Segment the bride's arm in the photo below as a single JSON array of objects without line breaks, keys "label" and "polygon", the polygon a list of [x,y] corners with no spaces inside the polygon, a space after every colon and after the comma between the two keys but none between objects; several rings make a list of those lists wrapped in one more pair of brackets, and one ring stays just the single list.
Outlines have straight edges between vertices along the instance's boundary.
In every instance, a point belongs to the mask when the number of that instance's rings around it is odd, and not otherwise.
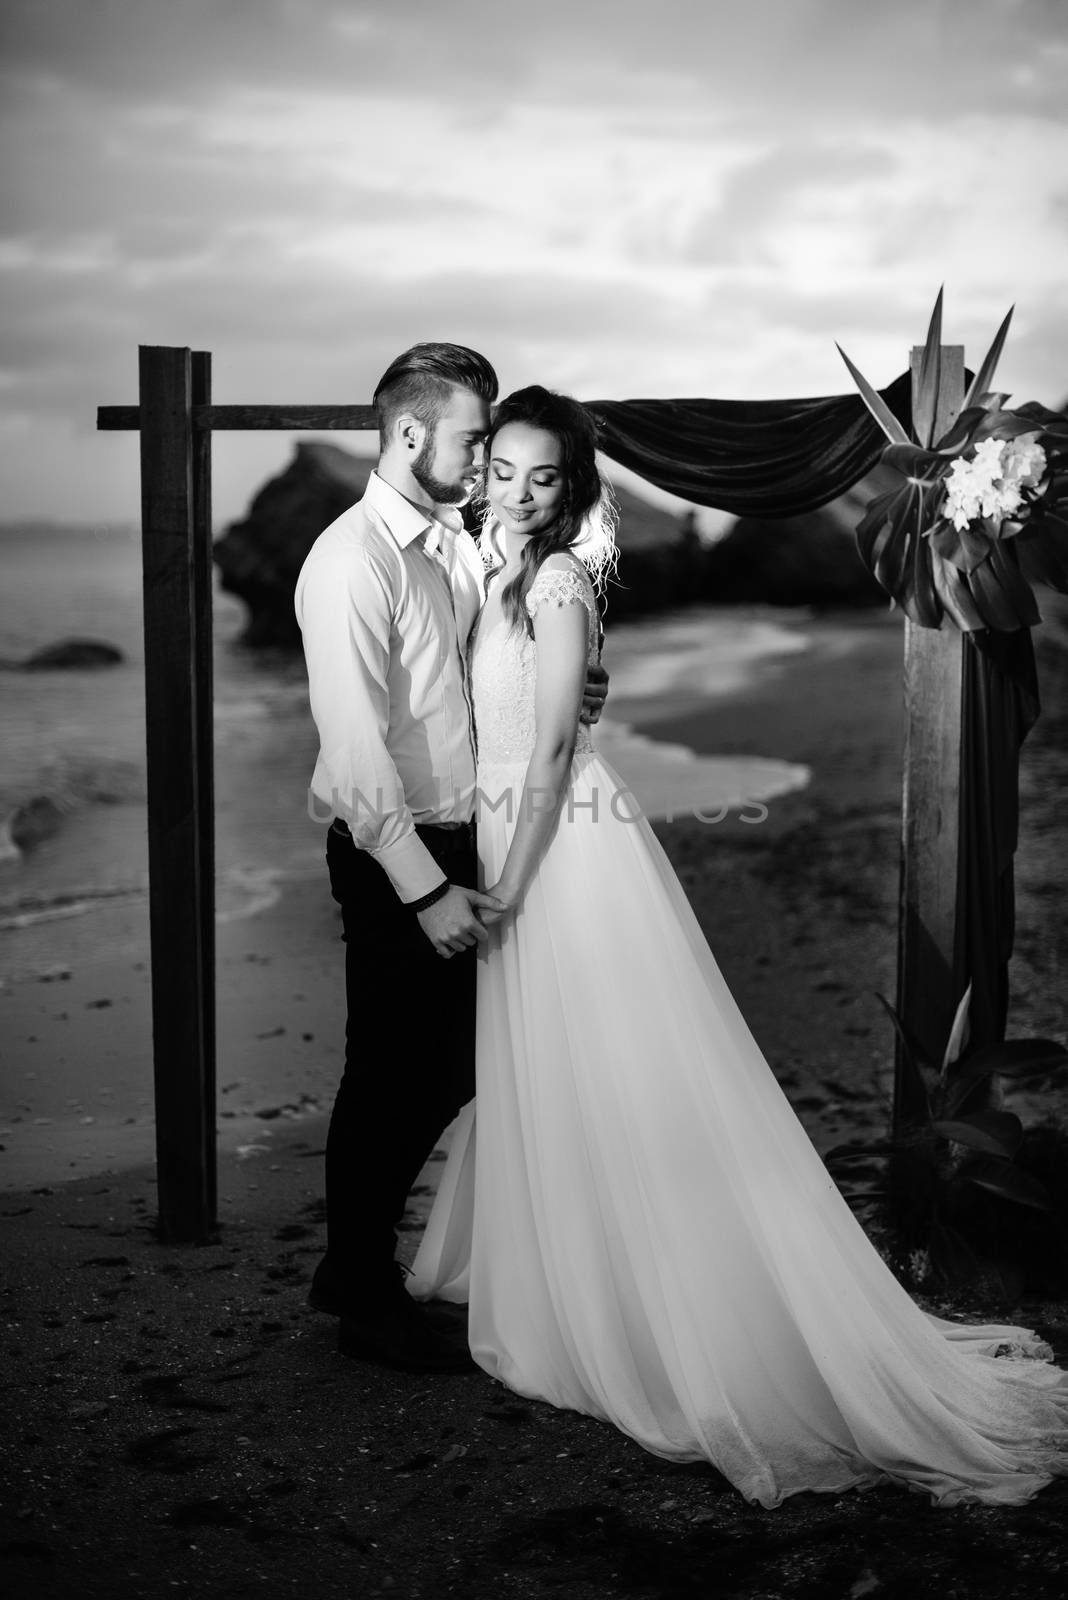
[{"label": "bride's arm", "polygon": [[[518,903],[553,832],[566,793],[586,678],[587,646],[587,610],[578,598],[559,605],[550,601],[540,604],[532,621],[537,652],[535,698],[536,740],[527,768],[514,834],[499,882],[487,892],[511,909]],[[483,916],[488,925],[499,919],[490,912]]]}]

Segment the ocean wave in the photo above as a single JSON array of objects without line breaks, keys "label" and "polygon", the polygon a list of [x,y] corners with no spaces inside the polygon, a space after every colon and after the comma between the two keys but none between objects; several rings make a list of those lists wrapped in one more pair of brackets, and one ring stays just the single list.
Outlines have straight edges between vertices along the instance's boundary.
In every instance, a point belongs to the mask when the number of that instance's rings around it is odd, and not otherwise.
[{"label": "ocean wave", "polygon": [[[149,888],[147,880],[137,883],[104,887],[83,886],[50,894],[26,894],[13,898],[6,904],[0,899],[0,932],[17,931],[44,923],[79,917],[121,902],[147,899]],[[245,864],[218,873],[215,883],[215,921],[219,926],[253,917],[272,907],[281,898],[285,883],[303,881],[307,875],[304,870],[287,871],[276,867],[258,867]]]},{"label": "ocean wave", "polygon": [[145,799],[145,771],[137,764],[120,758],[74,756],[53,756],[32,779],[0,793],[0,862],[17,862],[24,854],[55,834],[70,815],[85,805],[137,802]]}]

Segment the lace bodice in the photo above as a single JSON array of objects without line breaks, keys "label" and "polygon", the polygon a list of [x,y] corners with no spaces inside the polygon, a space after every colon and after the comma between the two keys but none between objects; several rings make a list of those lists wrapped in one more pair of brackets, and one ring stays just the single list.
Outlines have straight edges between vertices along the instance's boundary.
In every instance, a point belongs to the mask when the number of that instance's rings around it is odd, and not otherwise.
[{"label": "lace bodice", "polygon": [[[536,644],[528,634],[512,627],[500,608],[499,585],[492,586],[472,636],[470,651],[470,677],[479,769],[493,766],[527,764],[535,742],[535,704]],[[586,571],[575,564],[566,570],[541,568],[526,597],[526,608],[532,619],[541,605],[582,603],[587,609],[588,660],[596,660],[598,627],[594,591]],[[580,722],[575,754],[593,750],[588,727]]]}]

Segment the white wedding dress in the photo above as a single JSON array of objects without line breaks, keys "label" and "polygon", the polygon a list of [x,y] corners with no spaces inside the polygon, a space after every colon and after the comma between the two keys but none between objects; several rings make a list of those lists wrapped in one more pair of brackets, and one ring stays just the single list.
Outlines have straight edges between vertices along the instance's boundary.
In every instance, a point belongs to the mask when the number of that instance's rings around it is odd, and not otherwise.
[{"label": "white wedding dress", "polygon": [[[469,1301],[469,1341],[476,1362],[517,1393],[609,1421],[659,1457],[709,1461],[747,1498],[768,1507],[801,1490],[835,1491],[894,1480],[943,1502],[1021,1503],[1068,1466],[1068,1380],[1032,1333],[1015,1327],[955,1325],[921,1313],[878,1255],[826,1172],[737,1009],[659,842],[580,726],[569,795],[553,838],[514,918],[492,933],[478,981],[477,1099],[462,1113],[409,1286],[414,1296]],[[472,642],[472,686],[479,754],[478,841],[484,884],[495,883],[505,859],[534,736],[535,644],[508,626],[493,588]],[[527,604],[584,604],[594,652],[594,596],[584,569],[538,574]]]}]

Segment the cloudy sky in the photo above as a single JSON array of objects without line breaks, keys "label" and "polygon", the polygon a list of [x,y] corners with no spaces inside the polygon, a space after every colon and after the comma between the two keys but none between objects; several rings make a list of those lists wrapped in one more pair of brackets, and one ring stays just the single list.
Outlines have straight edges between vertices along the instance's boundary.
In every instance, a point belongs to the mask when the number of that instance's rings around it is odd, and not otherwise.
[{"label": "cloudy sky", "polygon": [[[890,381],[923,331],[938,284],[947,284],[947,337],[978,358],[1010,302],[1019,308],[999,379],[1019,396],[1060,404],[1068,394],[1068,7],[1063,0],[368,0],[2,0],[0,280],[4,311],[0,385],[0,521],[29,515],[129,522],[138,514],[136,437],[95,433],[95,406],[135,401],[138,343],[210,348],[219,402],[364,402],[389,358],[417,338],[457,339],[486,351],[506,389],[538,380],[588,398],[638,395],[748,397],[838,392],[848,387],[835,338],[876,383]],[[284,435],[221,435],[216,439],[216,521],[233,518],[291,448]]]}]

